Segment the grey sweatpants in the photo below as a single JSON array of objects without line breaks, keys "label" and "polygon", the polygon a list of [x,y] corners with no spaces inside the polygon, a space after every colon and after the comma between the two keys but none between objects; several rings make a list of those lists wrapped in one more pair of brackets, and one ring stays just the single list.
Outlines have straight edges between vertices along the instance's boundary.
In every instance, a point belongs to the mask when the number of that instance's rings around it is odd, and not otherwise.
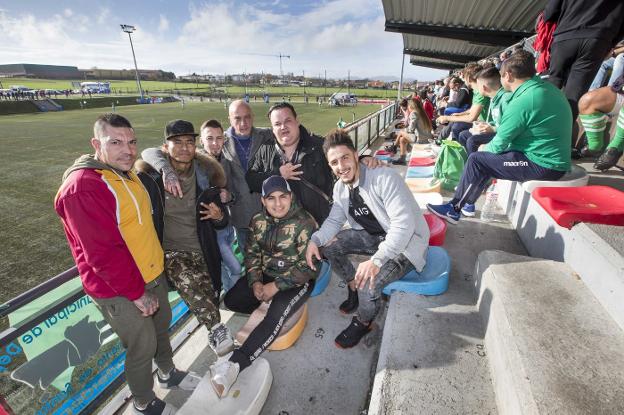
[{"label": "grey sweatpants", "polygon": [[126,351],[125,372],[126,380],[137,405],[142,406],[152,401],[155,397],[153,390],[152,359],[163,373],[168,373],[174,368],[172,347],[169,340],[168,329],[172,316],[170,305],[167,296],[167,284],[165,278],[161,275],[145,288],[157,296],[160,308],[152,316],[144,317],[133,302],[124,297],[100,298],[93,298],[93,300],[110,326],[117,335]]},{"label": "grey sweatpants", "polygon": [[[330,261],[332,268],[341,279],[347,283],[355,278],[355,269],[347,255],[351,254],[372,255],[376,252],[380,243],[384,240],[384,236],[374,236],[363,230],[346,229],[338,233],[334,242],[323,248],[323,255]],[[414,269],[413,265],[403,254],[384,263],[375,279],[374,287],[367,286],[358,291],[359,302],[358,319],[365,324],[372,321],[378,313],[381,305],[380,298],[384,287],[390,283],[400,279],[408,272]]]}]

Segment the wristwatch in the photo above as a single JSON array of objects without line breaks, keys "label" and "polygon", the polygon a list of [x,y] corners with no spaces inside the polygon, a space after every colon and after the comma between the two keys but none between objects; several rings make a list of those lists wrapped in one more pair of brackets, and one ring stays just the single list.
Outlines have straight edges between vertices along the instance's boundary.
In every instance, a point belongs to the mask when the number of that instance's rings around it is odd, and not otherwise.
[{"label": "wristwatch", "polygon": [[374,258],[372,261],[374,265],[378,267],[379,268],[381,268],[383,264],[381,260],[377,258]]}]

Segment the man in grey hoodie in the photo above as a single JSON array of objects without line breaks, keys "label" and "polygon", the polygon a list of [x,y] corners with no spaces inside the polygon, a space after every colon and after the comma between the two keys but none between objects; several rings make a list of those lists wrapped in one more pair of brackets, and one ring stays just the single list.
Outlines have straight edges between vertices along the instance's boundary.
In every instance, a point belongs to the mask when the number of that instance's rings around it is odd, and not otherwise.
[{"label": "man in grey hoodie", "polygon": [[[348,134],[344,130],[336,129],[327,135],[323,148],[332,171],[338,179],[333,188],[333,205],[329,215],[318,231],[313,234],[307,248],[306,257],[309,266],[314,269],[314,258],[321,259],[319,248],[323,247],[323,255],[331,262],[333,270],[348,284],[349,298],[340,305],[340,310],[346,314],[358,310],[351,323],[335,340],[338,347],[347,348],[355,346],[371,329],[371,324],[380,309],[380,299],[383,288],[390,283],[399,279],[412,270],[422,271],[425,265],[429,236],[429,229],[418,205],[400,175],[390,168],[382,167],[373,170],[358,162],[358,154]],[[346,254],[370,255],[370,259],[359,264],[356,271]],[[342,229],[345,222],[349,223],[350,229]]]}]

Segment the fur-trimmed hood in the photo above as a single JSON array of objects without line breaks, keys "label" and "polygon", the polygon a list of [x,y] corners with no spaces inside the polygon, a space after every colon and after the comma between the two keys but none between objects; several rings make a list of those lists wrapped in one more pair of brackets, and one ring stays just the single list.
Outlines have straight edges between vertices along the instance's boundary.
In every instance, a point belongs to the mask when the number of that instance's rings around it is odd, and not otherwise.
[{"label": "fur-trimmed hood", "polygon": [[[227,183],[227,178],[223,168],[219,162],[213,156],[206,154],[208,153],[197,151],[195,157],[196,166],[206,172],[211,186],[215,186],[221,188],[225,188]],[[149,163],[139,158],[135,163],[134,167],[137,172],[144,173],[150,175],[159,174]]]}]

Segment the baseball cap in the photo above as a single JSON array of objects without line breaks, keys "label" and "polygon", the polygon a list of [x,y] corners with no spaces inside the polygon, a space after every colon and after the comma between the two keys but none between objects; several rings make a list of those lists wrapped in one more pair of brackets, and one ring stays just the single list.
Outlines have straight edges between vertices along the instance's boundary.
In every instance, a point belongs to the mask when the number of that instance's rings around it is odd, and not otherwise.
[{"label": "baseball cap", "polygon": [[263,181],[262,188],[262,197],[267,197],[272,193],[279,190],[279,191],[286,192],[290,193],[291,191],[290,187],[287,181],[281,176],[277,175],[273,175]]},{"label": "baseball cap", "polygon": [[199,134],[195,133],[193,125],[191,122],[179,119],[170,121],[165,127],[165,141],[178,136],[185,136],[190,135],[196,138]]}]

